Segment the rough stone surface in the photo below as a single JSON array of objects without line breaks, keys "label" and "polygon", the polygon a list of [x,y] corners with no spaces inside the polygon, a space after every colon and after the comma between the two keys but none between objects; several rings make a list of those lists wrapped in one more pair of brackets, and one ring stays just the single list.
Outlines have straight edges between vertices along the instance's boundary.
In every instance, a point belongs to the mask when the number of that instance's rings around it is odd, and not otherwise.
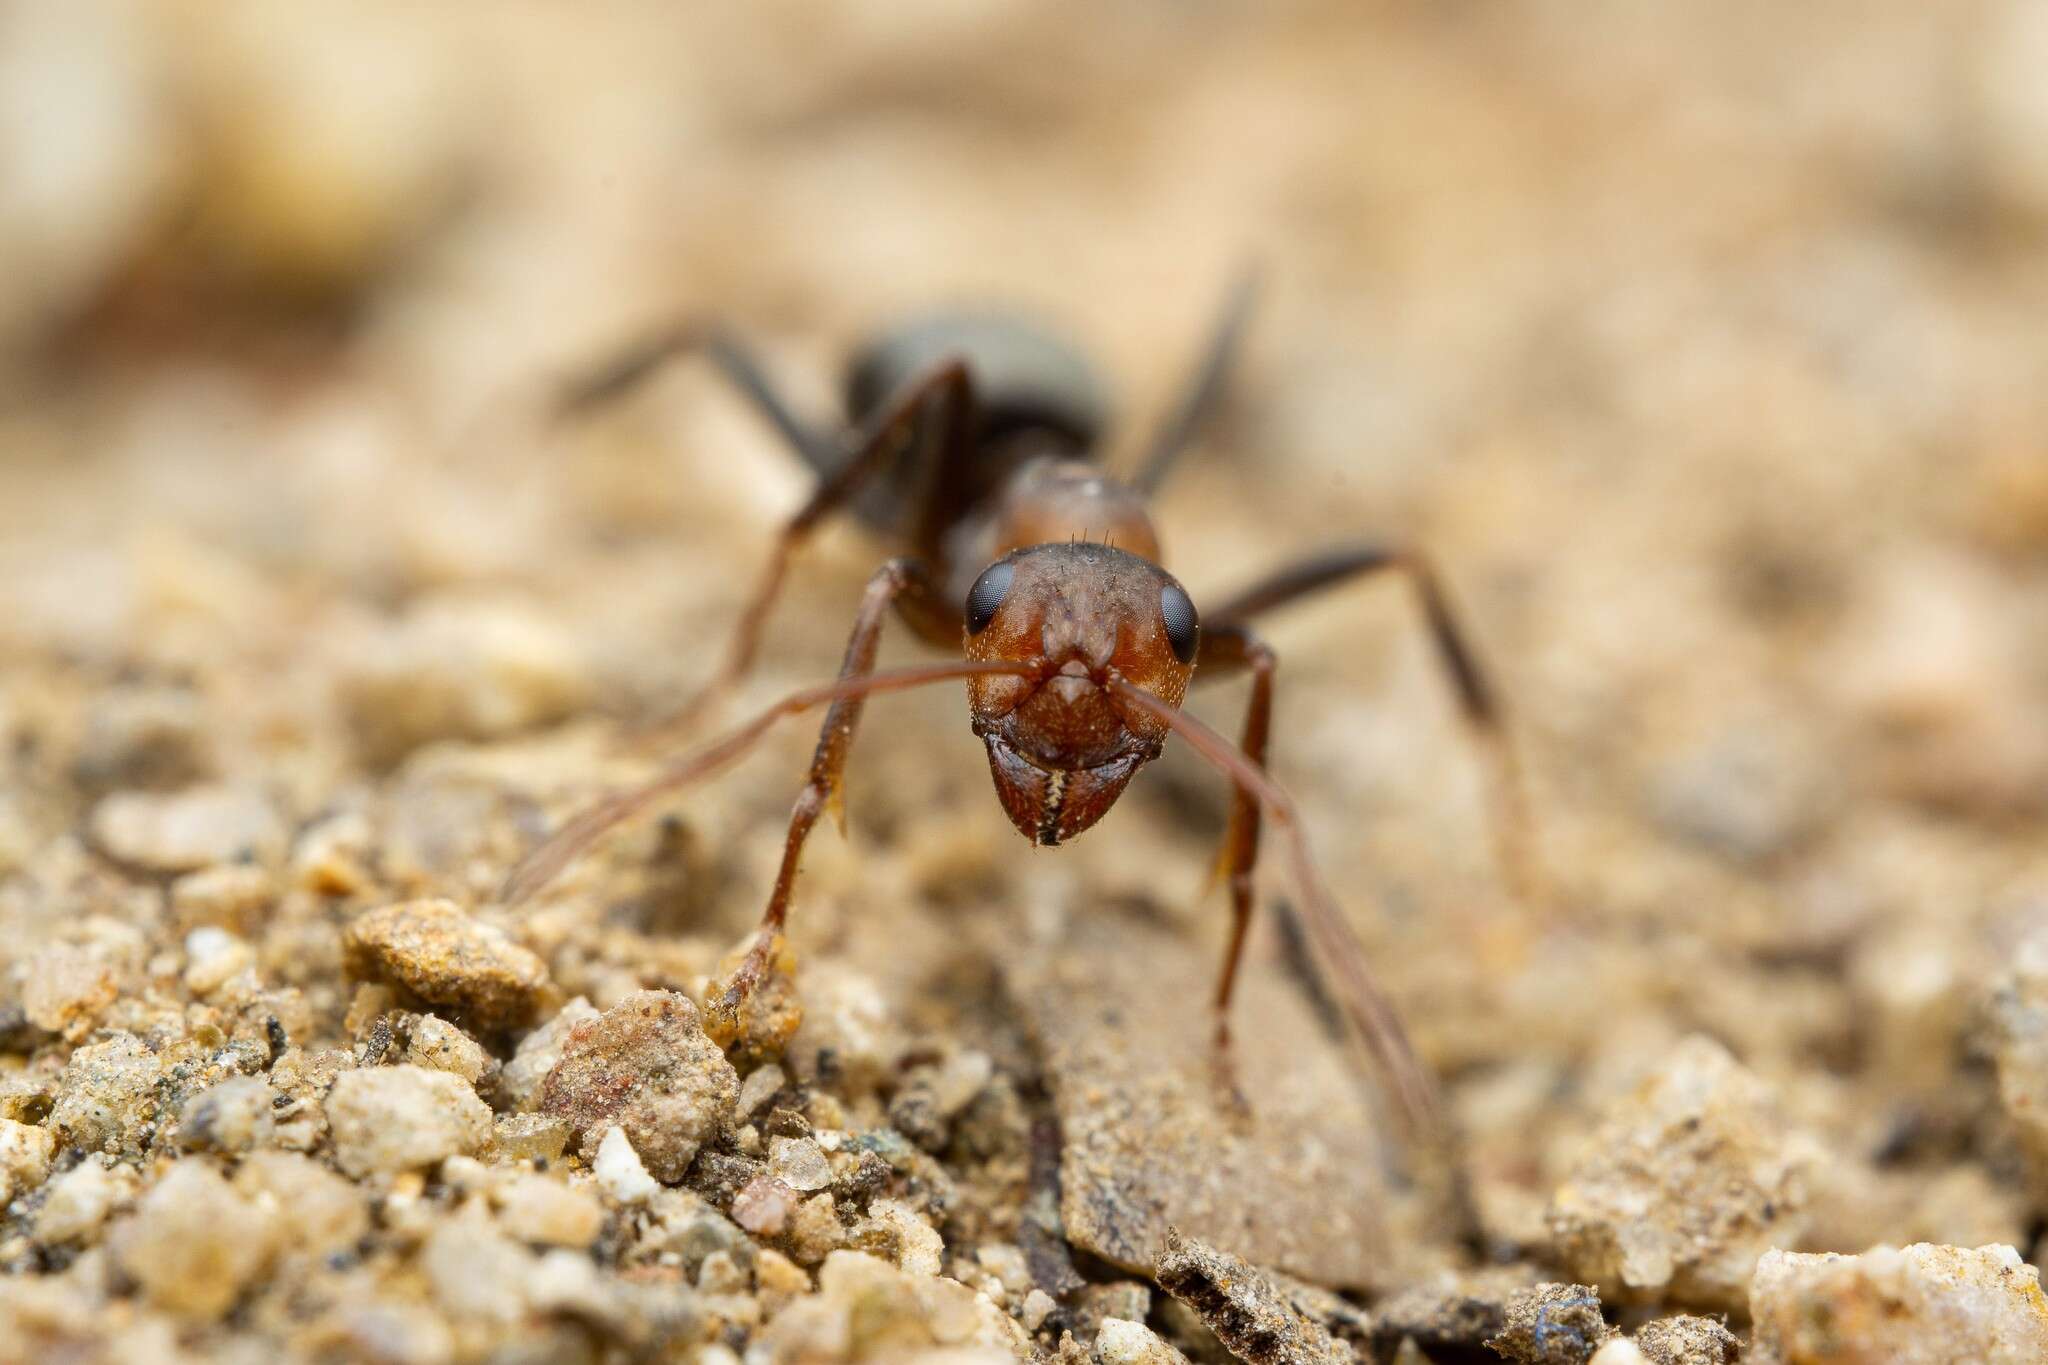
[{"label": "rough stone surface", "polygon": [[410,1065],[350,1070],[337,1077],[324,1105],[337,1161],[346,1172],[359,1177],[373,1172],[394,1173],[432,1165],[450,1156],[475,1152],[490,1138],[493,1128],[490,1110],[460,1076]]},{"label": "rough stone surface", "polygon": [[1226,1347],[1247,1365],[1352,1365],[1356,1357],[1348,1346],[1334,1339],[1320,1323],[1303,1312],[1267,1277],[1237,1257],[1205,1245],[1170,1228],[1154,1274],[1160,1286],[1180,1302],[1191,1308]]},{"label": "rough stone surface", "polygon": [[397,985],[428,1004],[443,1007],[483,1029],[514,1027],[532,1018],[545,1002],[551,989],[545,965],[534,954],[514,943],[502,930],[471,917],[448,900],[421,900],[387,906],[358,917],[349,926],[346,939],[349,967],[354,976]]},{"label": "rough stone surface", "polygon": [[2029,1164],[2033,1193],[2038,1206],[2048,1206],[2048,934],[2029,939],[2016,954],[2012,969],[1995,987],[1990,1003],[1999,1098],[2016,1131]]},{"label": "rough stone surface", "polygon": [[1591,1285],[1547,1283],[1516,1291],[1506,1302],[1503,1328],[1484,1344],[1497,1354],[1520,1365],[1585,1365],[1615,1332],[1603,1318],[1599,1292]]},{"label": "rough stone surface", "polygon": [[137,1154],[153,1130],[157,1112],[157,1083],[162,1073],[158,1059],[141,1039],[124,1032],[76,1049],[65,1068],[49,1125],[67,1144],[89,1150]]},{"label": "rough stone surface", "polygon": [[57,1144],[56,1135],[48,1129],[0,1117],[0,1206],[4,1206],[18,1195],[39,1187],[47,1177]]},{"label": "rough stone surface", "polygon": [[1146,1273],[1163,1250],[1169,1224],[1281,1270],[1327,1285],[1366,1287],[1385,1284],[1396,1272],[1384,1251],[1393,1202],[1376,1176],[1385,1158],[1356,1075],[1288,982],[1254,971],[1241,987],[1240,1017],[1260,1022],[1239,1032],[1241,1074],[1275,1078],[1261,1087],[1249,1125],[1220,1102],[1209,1069],[1207,987],[1215,963],[1191,943],[1145,925],[1098,913],[1076,923],[1047,957],[1025,959],[1011,973],[1011,989],[1040,1038],[1062,1138],[1060,1185],[1062,1223],[1073,1244],[1120,1267]]},{"label": "rough stone surface", "polygon": [[116,998],[118,987],[114,970],[98,955],[80,948],[56,947],[34,955],[18,968],[21,1007],[28,1021],[45,1031],[79,1037]]},{"label": "rough stone surface", "polygon": [[1112,1318],[1100,1323],[1091,1352],[1096,1365],[1187,1365],[1187,1357],[1141,1323]]},{"label": "rough stone surface", "polygon": [[721,1051],[704,1036],[694,1003],[674,992],[646,991],[631,994],[599,1018],[574,1027],[543,1087],[542,1110],[568,1120],[586,1158],[593,1157],[608,1127],[621,1127],[651,1174],[667,1183],[680,1179],[702,1143],[720,1131],[732,1115],[739,1092],[738,1076]]},{"label": "rough stone surface", "polygon": [[1650,1365],[1732,1365],[1741,1355],[1741,1340],[1720,1319],[1681,1315],[1647,1323],[1635,1333],[1633,1342]]},{"label": "rough stone surface", "polygon": [[284,853],[288,831],[274,806],[261,793],[242,787],[208,786],[173,793],[123,792],[106,797],[92,813],[92,833],[97,844],[116,860],[157,873],[181,873],[244,860],[275,865]]},{"label": "rough stone surface", "polygon": [[501,1068],[500,1085],[507,1105],[515,1111],[530,1111],[538,1108],[547,1075],[559,1061],[570,1034],[577,1025],[597,1019],[600,1012],[579,995],[568,1002],[550,1018],[521,1038],[513,1055]]},{"label": "rough stone surface", "polygon": [[1806,1152],[1787,1132],[1767,1088],[1719,1045],[1703,1037],[1687,1038],[1651,1077],[1609,1113],[1568,1178],[1555,1192],[1547,1215],[1558,1256],[1575,1275],[1625,1302],[1664,1302],[1720,1310],[1740,1309],[1755,1260],[1771,1246],[1797,1240],[1804,1223]]},{"label": "rough stone surface", "polygon": [[280,1217],[268,1206],[242,1198],[204,1159],[188,1158],[173,1165],[140,1200],[132,1219],[111,1238],[117,1262],[139,1284],[147,1300],[180,1316],[211,1322],[225,1313],[268,1262],[274,1249]]},{"label": "rough stone surface", "polygon": [[1969,1249],[1921,1243],[1902,1248],[1880,1247],[1855,1256],[1770,1251],[1758,1262],[1751,1287],[1752,1343],[1747,1360],[1753,1365],[2026,1365],[2048,1359],[2048,1297],[2044,1297],[2037,1270],[2004,1245]]}]

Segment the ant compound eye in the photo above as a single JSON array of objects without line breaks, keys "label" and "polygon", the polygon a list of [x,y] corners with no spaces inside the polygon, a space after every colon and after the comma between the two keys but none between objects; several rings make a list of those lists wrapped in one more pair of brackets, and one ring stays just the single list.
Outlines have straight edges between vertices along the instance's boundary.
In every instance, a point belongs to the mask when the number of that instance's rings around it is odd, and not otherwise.
[{"label": "ant compound eye", "polygon": [[1169,643],[1177,659],[1184,664],[1193,664],[1199,641],[1199,628],[1196,610],[1191,600],[1182,588],[1170,581],[1161,590],[1162,616]]},{"label": "ant compound eye", "polygon": [[1014,571],[1014,565],[1009,559],[992,564],[975,581],[967,597],[966,608],[967,627],[970,634],[978,634],[988,626],[1008,593]]}]

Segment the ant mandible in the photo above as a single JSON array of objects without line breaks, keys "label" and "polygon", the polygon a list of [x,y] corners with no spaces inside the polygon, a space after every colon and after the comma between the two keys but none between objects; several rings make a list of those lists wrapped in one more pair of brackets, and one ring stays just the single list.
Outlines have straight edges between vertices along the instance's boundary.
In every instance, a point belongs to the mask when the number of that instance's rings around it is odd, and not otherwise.
[{"label": "ant mandible", "polygon": [[[563,390],[556,411],[573,418],[620,396],[670,359],[706,356],[820,476],[815,492],[783,528],[713,681],[662,728],[687,727],[747,674],[792,557],[825,518],[848,509],[911,552],[883,563],[866,586],[836,682],[794,693],[731,734],[574,818],[523,862],[505,886],[508,903],[532,895],[604,832],[662,797],[733,762],[781,717],[829,706],[754,944],[710,1009],[729,1020],[769,970],[785,924],[802,849],[819,816],[829,809],[843,828],[842,774],[866,697],[964,677],[975,734],[984,741],[999,801],[1017,829],[1035,844],[1058,845],[1091,827],[1174,732],[1234,783],[1234,799],[1218,863],[1233,910],[1228,946],[1213,1000],[1217,1061],[1229,1076],[1230,1004],[1251,917],[1262,808],[1285,833],[1305,921],[1332,972],[1348,1018],[1413,1124],[1436,1125],[1436,1093],[1319,875],[1292,800],[1264,771],[1277,656],[1249,623],[1256,616],[1347,580],[1391,570],[1408,577],[1463,715],[1491,758],[1497,852],[1516,891],[1529,894],[1533,869],[1518,771],[1499,707],[1429,559],[1411,546],[1371,542],[1326,549],[1264,579],[1199,619],[1190,595],[1165,568],[1145,503],[1218,406],[1257,290],[1248,272],[1230,292],[1205,349],[1133,479],[1120,483],[1096,463],[1109,405],[1091,369],[1060,340],[1002,315],[942,315],[894,329],[857,353],[846,380],[846,426],[824,433],[794,413],[738,338],[720,325],[686,324],[656,335]],[[1179,709],[1191,682],[1249,671],[1252,687],[1239,746]],[[966,652],[964,662],[874,671],[882,625],[891,607],[925,641]]]}]

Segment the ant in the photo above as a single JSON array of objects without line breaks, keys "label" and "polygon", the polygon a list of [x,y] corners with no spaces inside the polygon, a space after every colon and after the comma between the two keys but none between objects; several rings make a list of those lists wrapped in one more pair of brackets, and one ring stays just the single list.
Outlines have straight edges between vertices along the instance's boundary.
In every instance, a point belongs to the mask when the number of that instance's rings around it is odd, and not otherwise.
[{"label": "ant", "polygon": [[[561,391],[556,414],[572,418],[620,396],[672,358],[707,357],[820,477],[811,498],[784,525],[712,682],[662,728],[687,726],[747,674],[792,558],[823,520],[848,509],[910,551],[875,570],[857,611],[837,681],[791,694],[731,734],[574,818],[519,865],[504,889],[508,903],[531,896],[604,832],[663,796],[731,764],[780,718],[823,705],[828,709],[756,938],[710,1012],[731,1021],[778,952],[805,839],[826,810],[844,829],[842,775],[866,697],[964,678],[974,733],[984,742],[998,798],[1016,828],[1036,845],[1065,843],[1097,822],[1173,732],[1232,782],[1235,795],[1217,866],[1231,897],[1231,932],[1213,1003],[1219,1075],[1230,1077],[1230,1004],[1251,917],[1262,809],[1284,833],[1306,925],[1335,976],[1347,1017],[1411,1122],[1432,1128],[1439,1120],[1435,1091],[1319,874],[1292,800],[1265,772],[1277,656],[1251,625],[1252,618],[1344,581],[1391,571],[1409,580],[1461,711],[1492,761],[1497,852],[1516,891],[1531,893],[1525,805],[1501,709],[1428,558],[1413,547],[1371,541],[1323,551],[1269,576],[1199,618],[1188,591],[1160,565],[1160,544],[1144,504],[1217,409],[1257,291],[1249,271],[1231,288],[1201,355],[1133,478],[1121,483],[1097,463],[1109,407],[1095,373],[1062,341],[1014,317],[996,314],[939,315],[896,328],[857,352],[847,374],[845,426],[823,432],[794,413],[737,336],[718,324],[687,323],[652,337]],[[1191,682],[1249,672],[1253,685],[1239,745],[1179,709]],[[923,639],[949,650],[964,647],[965,661],[875,672],[881,627],[891,609]]]}]

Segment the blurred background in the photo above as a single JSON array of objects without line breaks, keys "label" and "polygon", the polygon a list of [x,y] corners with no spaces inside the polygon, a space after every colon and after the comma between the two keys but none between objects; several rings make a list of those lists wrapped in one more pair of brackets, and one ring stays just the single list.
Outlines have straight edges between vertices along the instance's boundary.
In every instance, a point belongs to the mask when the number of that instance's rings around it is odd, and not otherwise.
[{"label": "blurred background", "polygon": [[[907,311],[961,303],[1014,305],[1076,339],[1116,393],[1122,456],[1143,441],[1240,262],[1262,261],[1267,285],[1228,414],[1158,506],[1168,562],[1202,603],[1328,539],[1408,538],[1437,554],[1502,685],[1526,755],[1557,905],[1514,906],[1490,866],[1479,775],[1403,593],[1361,584],[1275,621],[1283,665],[1274,768],[1298,792],[1332,876],[1478,1140],[1482,1198],[1502,1229],[1529,1229],[1596,1105],[1688,1030],[1719,1036],[1840,1150],[1870,1155],[1819,1208],[1817,1242],[2027,1240],[1975,1021],[2001,966],[2048,917],[2048,9],[2026,0],[1619,3],[969,3],[487,6],[15,2],[0,7],[0,732],[13,740],[0,799],[0,872],[26,873],[115,786],[252,783],[292,824],[338,809],[389,810],[447,744],[567,744],[548,803],[593,791],[618,721],[663,711],[705,675],[804,472],[728,392],[687,366],[573,432],[536,423],[549,384],[619,342],[679,316],[717,315],[748,334],[808,411],[830,413],[848,350]],[[983,915],[1135,897],[1220,944],[1221,904],[1197,899],[1224,802],[1201,766],[1172,755],[1074,850],[1034,855],[1002,821],[954,691],[877,705],[851,773],[853,840],[818,839],[798,943],[890,966],[859,927],[914,902]],[[730,937],[753,918],[808,741],[794,730],[739,775],[678,804],[709,870],[686,927]],[[750,698],[829,673],[880,545],[843,526],[801,564]],[[429,888],[486,896],[517,849],[478,846],[454,806],[384,860]],[[15,897],[15,929],[46,933],[63,901]],[[1221,688],[1195,709],[1233,730],[1241,692]]]}]

